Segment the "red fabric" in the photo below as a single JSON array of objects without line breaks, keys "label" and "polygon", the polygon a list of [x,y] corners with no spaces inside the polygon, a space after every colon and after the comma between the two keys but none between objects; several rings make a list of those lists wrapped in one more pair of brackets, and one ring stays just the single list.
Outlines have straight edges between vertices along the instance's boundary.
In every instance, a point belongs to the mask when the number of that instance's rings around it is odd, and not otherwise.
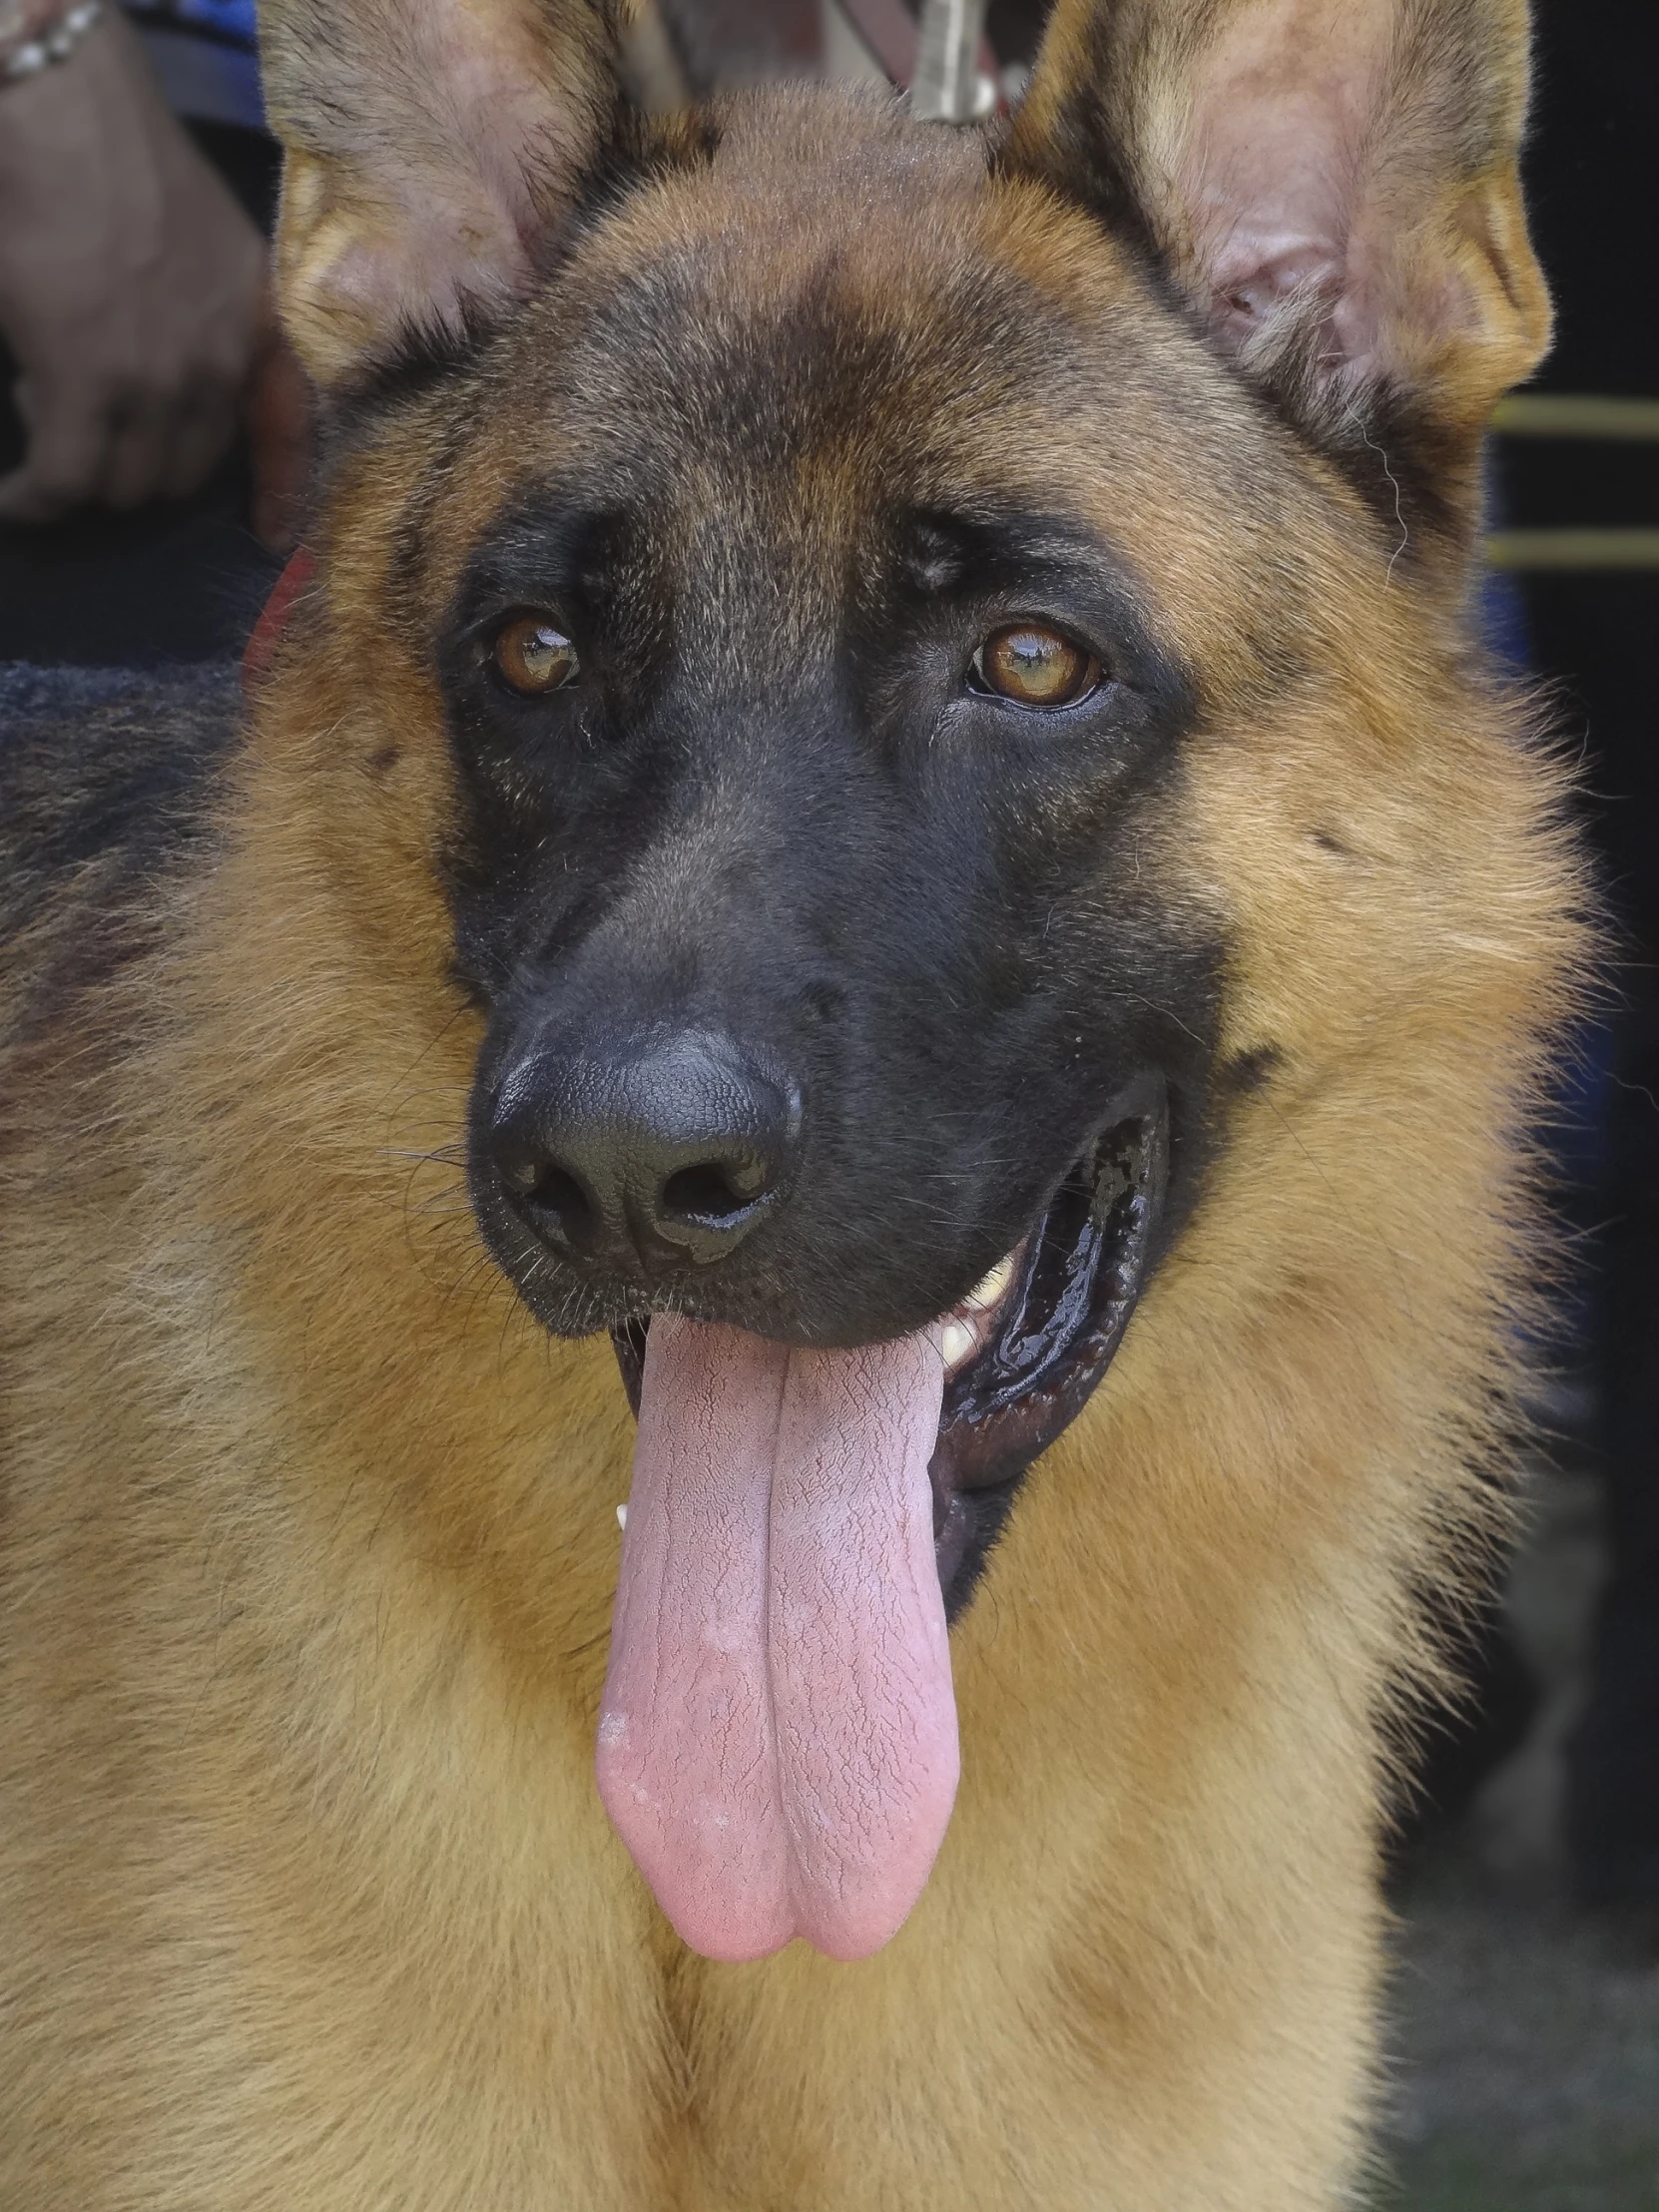
[{"label": "red fabric", "polygon": [[282,638],[295,601],[313,578],[316,565],[314,556],[302,546],[295,551],[276,580],[246,647],[242,662],[242,680],[245,693],[254,689],[265,679]]}]

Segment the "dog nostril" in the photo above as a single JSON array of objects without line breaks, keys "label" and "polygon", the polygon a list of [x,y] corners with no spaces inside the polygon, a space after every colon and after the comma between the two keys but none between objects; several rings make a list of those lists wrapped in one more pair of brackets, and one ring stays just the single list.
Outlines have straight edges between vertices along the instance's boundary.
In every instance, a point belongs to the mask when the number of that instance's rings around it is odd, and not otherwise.
[{"label": "dog nostril", "polygon": [[591,1242],[597,1227],[596,1210],[590,1197],[577,1178],[552,1162],[543,1164],[526,1185],[515,1185],[522,1204],[544,1230],[551,1232],[573,1248],[581,1249]]},{"label": "dog nostril", "polygon": [[662,1188],[658,1206],[660,1219],[720,1227],[746,1211],[767,1187],[767,1169],[759,1162],[708,1163],[686,1167],[669,1176]]},{"label": "dog nostril", "polygon": [[633,1280],[680,1277],[688,1264],[702,1267],[724,1259],[760,1225],[786,1191],[800,1136],[799,1091],[722,1034],[693,1031],[555,1051],[547,1040],[511,1070],[493,1106],[489,1140],[500,1197],[545,1245],[588,1268]]}]

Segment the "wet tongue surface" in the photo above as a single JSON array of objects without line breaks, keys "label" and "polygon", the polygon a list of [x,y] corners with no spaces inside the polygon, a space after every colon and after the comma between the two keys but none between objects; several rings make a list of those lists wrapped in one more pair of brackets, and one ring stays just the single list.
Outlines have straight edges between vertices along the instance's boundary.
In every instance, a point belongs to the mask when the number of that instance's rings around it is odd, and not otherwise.
[{"label": "wet tongue surface", "polygon": [[597,1780],[609,1814],[676,1931],[694,1949],[728,1961],[765,1957],[798,1935],[837,1959],[866,1955],[896,1933],[925,1883],[949,1817],[959,1768],[948,1642],[934,1554],[928,1466],[940,1417],[943,1364],[927,1335],[847,1352],[795,1351],[731,1329],[662,1316],[649,1329],[634,1471],[599,1732]]}]

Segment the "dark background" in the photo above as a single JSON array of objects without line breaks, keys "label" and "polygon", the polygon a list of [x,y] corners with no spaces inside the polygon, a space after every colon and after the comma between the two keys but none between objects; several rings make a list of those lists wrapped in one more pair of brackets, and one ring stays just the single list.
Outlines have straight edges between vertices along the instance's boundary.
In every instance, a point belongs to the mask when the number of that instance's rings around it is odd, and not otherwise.
[{"label": "dark background", "polygon": [[[1554,690],[1561,730],[1584,748],[1588,819],[1617,935],[1619,1007],[1590,1045],[1593,1061],[1564,1154],[1577,1177],[1575,1216],[1590,1236],[1588,1292],[1580,1347],[1592,1391],[1591,1434],[1606,1482],[1611,1576],[1600,1610],[1592,1698],[1569,1752],[1568,1823],[1581,1889],[1588,1902],[1659,1909],[1659,573],[1530,575],[1521,583],[1532,664]],[[1557,302],[1556,342],[1537,384],[1545,390],[1659,396],[1659,10],[1646,0],[1545,0],[1538,13],[1536,106],[1527,173],[1535,239]],[[1500,486],[1512,524],[1659,526],[1659,443],[1596,443],[1500,440]]]}]

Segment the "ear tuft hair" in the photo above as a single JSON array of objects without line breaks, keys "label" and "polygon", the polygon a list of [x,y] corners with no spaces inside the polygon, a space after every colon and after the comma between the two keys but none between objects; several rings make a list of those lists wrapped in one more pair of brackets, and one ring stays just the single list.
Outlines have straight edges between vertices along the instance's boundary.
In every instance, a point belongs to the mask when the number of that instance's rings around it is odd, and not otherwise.
[{"label": "ear tuft hair", "polygon": [[325,392],[354,388],[385,358],[432,351],[406,333],[444,327],[463,340],[498,318],[529,287],[595,151],[611,135],[619,105],[618,30],[627,0],[264,0],[262,19],[269,107],[286,152],[277,259],[282,314],[301,360]]},{"label": "ear tuft hair", "polygon": [[1385,508],[1415,502],[1423,523],[1473,524],[1480,431],[1499,394],[1536,364],[1549,338],[1548,300],[1527,238],[1517,175],[1528,76],[1525,0],[1057,0],[1030,89],[1001,159],[1083,203],[1154,262],[1245,375]]}]

